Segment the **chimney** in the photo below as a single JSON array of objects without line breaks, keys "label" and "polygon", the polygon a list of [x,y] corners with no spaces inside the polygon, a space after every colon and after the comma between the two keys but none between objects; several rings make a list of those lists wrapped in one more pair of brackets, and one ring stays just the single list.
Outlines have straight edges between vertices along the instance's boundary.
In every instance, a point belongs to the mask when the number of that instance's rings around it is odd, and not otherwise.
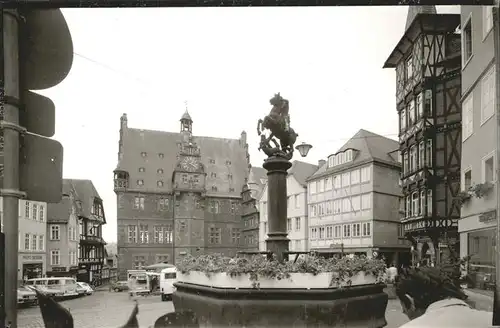
[{"label": "chimney", "polygon": [[123,113],[122,117],[120,119],[120,123],[121,129],[127,128],[128,126],[127,114],[125,113]]},{"label": "chimney", "polygon": [[246,131],[242,131],[241,133],[240,142],[243,147],[247,144],[247,135]]},{"label": "chimney", "polygon": [[326,164],[326,160],[320,159],[318,162],[318,166],[321,167]]}]

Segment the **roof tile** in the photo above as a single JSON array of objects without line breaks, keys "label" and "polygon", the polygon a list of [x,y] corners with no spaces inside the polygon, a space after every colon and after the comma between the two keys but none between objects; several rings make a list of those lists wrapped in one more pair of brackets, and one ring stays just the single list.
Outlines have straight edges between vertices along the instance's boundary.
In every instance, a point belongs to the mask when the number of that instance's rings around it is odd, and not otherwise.
[{"label": "roof tile", "polygon": [[[130,189],[146,192],[164,193],[172,191],[172,175],[177,163],[177,156],[182,137],[181,133],[176,133],[161,131],[130,128],[125,126],[122,130],[123,153],[116,170],[126,171],[129,175],[129,185]],[[200,147],[201,155],[201,161],[205,167],[207,195],[214,194],[232,197],[240,197],[240,193],[248,173],[248,166],[246,145],[241,139],[231,139],[197,136],[193,136],[193,141]],[[212,186],[217,187],[217,191],[212,191]],[[142,180],[143,184],[139,185],[137,180]],[[210,159],[215,160],[215,164],[210,163]],[[164,183],[159,185],[157,181],[161,181]]]},{"label": "roof tile", "polygon": [[72,209],[72,201],[69,195],[65,194],[62,199],[59,203],[47,203],[47,222],[68,222]]},{"label": "roof tile", "polygon": [[330,168],[327,169],[328,161],[323,165],[311,176],[307,180],[320,176],[328,171],[329,172],[336,172],[352,166],[358,163],[362,163],[372,161],[376,161],[389,164],[400,165],[397,158],[391,154],[399,149],[399,142],[363,129],[360,129],[357,133],[338,150],[335,154],[350,149],[354,149],[358,150],[358,154],[355,157],[352,162],[347,163]]},{"label": "roof tile", "polygon": [[316,165],[304,162],[298,161],[293,161],[292,166],[288,171],[288,175],[292,175],[296,178],[297,182],[304,186],[306,185],[306,180],[317,171],[319,167]]}]

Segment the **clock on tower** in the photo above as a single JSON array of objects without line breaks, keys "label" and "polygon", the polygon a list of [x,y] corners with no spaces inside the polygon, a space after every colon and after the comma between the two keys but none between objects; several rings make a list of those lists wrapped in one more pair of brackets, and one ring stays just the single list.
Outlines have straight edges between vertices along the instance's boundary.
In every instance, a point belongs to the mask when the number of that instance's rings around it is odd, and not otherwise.
[{"label": "clock on tower", "polygon": [[185,157],[181,160],[180,165],[183,170],[191,172],[195,171],[198,169],[199,163],[197,158],[190,156],[186,156],[188,157]]}]

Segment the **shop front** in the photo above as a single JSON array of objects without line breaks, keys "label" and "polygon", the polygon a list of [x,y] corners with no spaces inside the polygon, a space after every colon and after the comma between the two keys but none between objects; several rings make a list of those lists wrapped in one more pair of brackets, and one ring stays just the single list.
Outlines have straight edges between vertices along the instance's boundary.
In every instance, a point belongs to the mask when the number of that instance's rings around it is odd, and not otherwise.
[{"label": "shop front", "polygon": [[449,249],[457,248],[458,234],[458,229],[456,220],[444,218],[439,218],[433,219],[432,218],[418,218],[404,221],[402,225],[405,238],[412,243],[410,255],[412,265],[429,265],[433,266],[447,259],[450,255]]},{"label": "shop front", "polygon": [[353,255],[360,256],[362,255],[370,257],[371,255],[371,248],[363,247],[351,247],[347,246],[342,243],[332,244],[327,248],[321,248],[311,249],[311,251],[315,252],[319,255],[327,258],[344,256]]},{"label": "shop front", "polygon": [[78,267],[74,266],[68,267],[60,267],[52,266],[51,271],[47,271],[47,276],[50,277],[68,277],[77,278],[77,275]]},{"label": "shop front", "polygon": [[383,259],[388,267],[394,265],[398,268],[402,266],[406,267],[411,265],[411,249],[409,245],[402,245],[395,247],[376,247],[372,248],[372,254],[371,256],[379,259]]},{"label": "shop front", "polygon": [[470,287],[484,290],[493,289],[495,282],[495,265],[496,243],[496,211],[490,211],[486,213],[461,219],[459,223],[460,241],[460,253],[461,257],[470,256],[470,259],[465,270],[467,274],[467,282]]},{"label": "shop front", "polygon": [[78,267],[78,271],[77,276],[79,282],[84,282],[98,286],[103,283],[102,276],[102,263],[81,263]]},{"label": "shop front", "polygon": [[31,254],[21,253],[19,257],[19,261],[18,278],[19,281],[25,281],[29,279],[38,278],[43,277],[45,273],[44,269],[46,268],[45,263],[45,254]]}]

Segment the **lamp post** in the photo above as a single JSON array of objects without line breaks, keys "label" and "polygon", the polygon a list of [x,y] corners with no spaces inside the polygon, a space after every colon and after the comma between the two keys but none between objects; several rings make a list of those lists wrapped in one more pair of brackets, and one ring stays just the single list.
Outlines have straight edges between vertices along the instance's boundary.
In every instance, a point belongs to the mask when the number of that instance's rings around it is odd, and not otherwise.
[{"label": "lamp post", "polygon": [[[275,255],[278,261],[284,261],[288,259],[289,242],[287,230],[287,178],[288,170],[293,164],[289,161],[292,159],[294,150],[293,146],[298,135],[289,125],[288,100],[282,98],[278,92],[270,101],[273,107],[269,115],[258,122],[258,133],[261,137],[259,150],[261,150],[269,157],[264,161],[263,168],[267,170],[268,182],[268,187],[267,191],[268,197],[268,221],[269,227],[268,238],[266,242],[267,251]],[[302,157],[306,156],[312,147],[310,144],[302,143],[296,147]],[[271,136],[266,138],[263,133],[264,129],[269,129],[271,132]],[[273,137],[279,139],[279,144]],[[272,142],[275,147],[270,146]]]},{"label": "lamp post", "polygon": [[295,149],[297,149],[302,157],[306,157],[308,153],[313,146],[307,143],[303,142],[301,144],[296,146]]}]

